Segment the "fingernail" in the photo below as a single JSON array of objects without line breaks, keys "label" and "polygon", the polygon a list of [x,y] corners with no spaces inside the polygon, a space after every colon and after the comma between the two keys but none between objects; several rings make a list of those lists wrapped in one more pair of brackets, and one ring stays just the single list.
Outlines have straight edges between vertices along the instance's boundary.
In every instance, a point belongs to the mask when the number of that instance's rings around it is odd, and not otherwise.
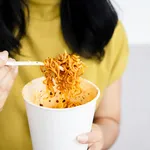
[{"label": "fingernail", "polygon": [[88,136],[84,134],[85,135],[81,135],[77,137],[77,139],[79,142],[86,143],[88,140]]},{"label": "fingernail", "polygon": [[0,53],[0,59],[4,61],[6,61],[6,60],[8,56],[8,52],[6,51],[4,51]]}]

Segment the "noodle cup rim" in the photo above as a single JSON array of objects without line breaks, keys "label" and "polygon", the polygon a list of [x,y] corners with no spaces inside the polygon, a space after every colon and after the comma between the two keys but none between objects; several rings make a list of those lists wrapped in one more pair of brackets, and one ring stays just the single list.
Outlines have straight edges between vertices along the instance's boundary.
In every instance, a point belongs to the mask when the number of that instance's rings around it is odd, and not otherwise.
[{"label": "noodle cup rim", "polygon": [[44,77],[40,77],[35,79],[34,79],[30,81],[23,87],[22,91],[22,95],[24,99],[24,101],[28,103],[30,106],[40,109],[47,111],[59,111],[57,112],[64,111],[68,111],[73,110],[84,107],[85,106],[89,105],[94,101],[98,100],[100,96],[100,90],[97,85],[90,81],[84,78],[80,78],[84,80],[93,86],[94,86],[97,91],[97,93],[96,97],[92,98],[94,99],[82,105],[77,106],[69,108],[52,108],[42,107],[35,104],[25,98],[24,94],[26,87],[30,84],[35,81],[43,78],[44,80]]}]

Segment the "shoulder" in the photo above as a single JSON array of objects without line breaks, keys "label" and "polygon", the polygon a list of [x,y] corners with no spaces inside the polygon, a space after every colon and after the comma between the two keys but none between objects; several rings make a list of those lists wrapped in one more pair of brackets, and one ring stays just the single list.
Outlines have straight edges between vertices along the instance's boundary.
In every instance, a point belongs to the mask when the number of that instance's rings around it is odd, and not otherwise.
[{"label": "shoulder", "polygon": [[122,43],[126,41],[127,43],[128,39],[127,41],[127,36],[125,28],[121,21],[118,21],[118,23],[115,29],[113,36],[111,40],[114,42],[116,42],[121,45]]},{"label": "shoulder", "polygon": [[110,46],[114,46],[115,44],[115,48],[117,45],[117,48],[123,47],[121,46],[126,43],[127,45],[128,43],[128,41],[126,31],[124,26],[121,21],[118,21],[117,25],[115,29],[112,37],[110,41],[106,47],[106,49],[109,48],[114,48]]},{"label": "shoulder", "polygon": [[128,60],[129,48],[128,44],[128,40],[126,32],[124,27],[121,21],[118,21],[118,23],[115,29],[112,37],[110,41],[106,47],[105,48],[105,53],[104,62],[108,65],[106,65],[108,68],[110,77],[109,81],[109,85],[110,84],[114,81],[120,78],[124,71],[126,67]]},{"label": "shoulder", "polygon": [[109,59],[109,63],[111,62],[110,66],[111,68],[111,64],[112,66],[114,62],[117,57],[122,57],[120,56],[125,54],[127,55],[129,49],[128,44],[128,40],[126,32],[124,26],[121,21],[118,21],[117,25],[115,29],[112,37],[110,41],[106,47],[105,48],[105,55],[104,60]]}]

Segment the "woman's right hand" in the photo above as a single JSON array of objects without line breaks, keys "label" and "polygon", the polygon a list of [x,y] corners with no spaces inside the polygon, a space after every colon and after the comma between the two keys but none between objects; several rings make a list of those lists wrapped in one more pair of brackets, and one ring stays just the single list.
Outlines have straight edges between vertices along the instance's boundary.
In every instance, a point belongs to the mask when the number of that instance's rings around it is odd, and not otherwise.
[{"label": "woman's right hand", "polygon": [[2,51],[4,52],[0,52],[0,109],[1,111],[3,107],[8,96],[12,86],[17,75],[18,71],[18,67],[6,66],[6,62],[9,60],[10,61],[15,61],[14,59],[10,58],[8,58],[8,52],[6,51]]}]

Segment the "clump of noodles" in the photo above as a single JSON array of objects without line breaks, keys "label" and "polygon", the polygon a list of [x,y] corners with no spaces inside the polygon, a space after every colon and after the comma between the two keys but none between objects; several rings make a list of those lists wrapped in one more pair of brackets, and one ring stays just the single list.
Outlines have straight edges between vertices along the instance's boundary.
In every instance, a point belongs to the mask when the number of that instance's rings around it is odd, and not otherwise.
[{"label": "clump of noodles", "polygon": [[[80,77],[83,75],[85,66],[81,60],[80,61],[80,57],[74,54],[67,54],[66,52],[60,55],[55,58],[49,58],[44,61],[44,66],[41,66],[41,70],[43,73],[45,77],[45,79],[43,82],[46,86],[47,87],[47,91],[50,93],[48,97],[47,95],[47,99],[50,99],[54,97],[56,98],[56,102],[54,107],[57,108],[63,108],[74,107],[82,104],[81,103],[79,100],[73,101],[69,100],[81,94],[82,90],[80,86]],[[57,99],[56,97],[57,94]]]}]

